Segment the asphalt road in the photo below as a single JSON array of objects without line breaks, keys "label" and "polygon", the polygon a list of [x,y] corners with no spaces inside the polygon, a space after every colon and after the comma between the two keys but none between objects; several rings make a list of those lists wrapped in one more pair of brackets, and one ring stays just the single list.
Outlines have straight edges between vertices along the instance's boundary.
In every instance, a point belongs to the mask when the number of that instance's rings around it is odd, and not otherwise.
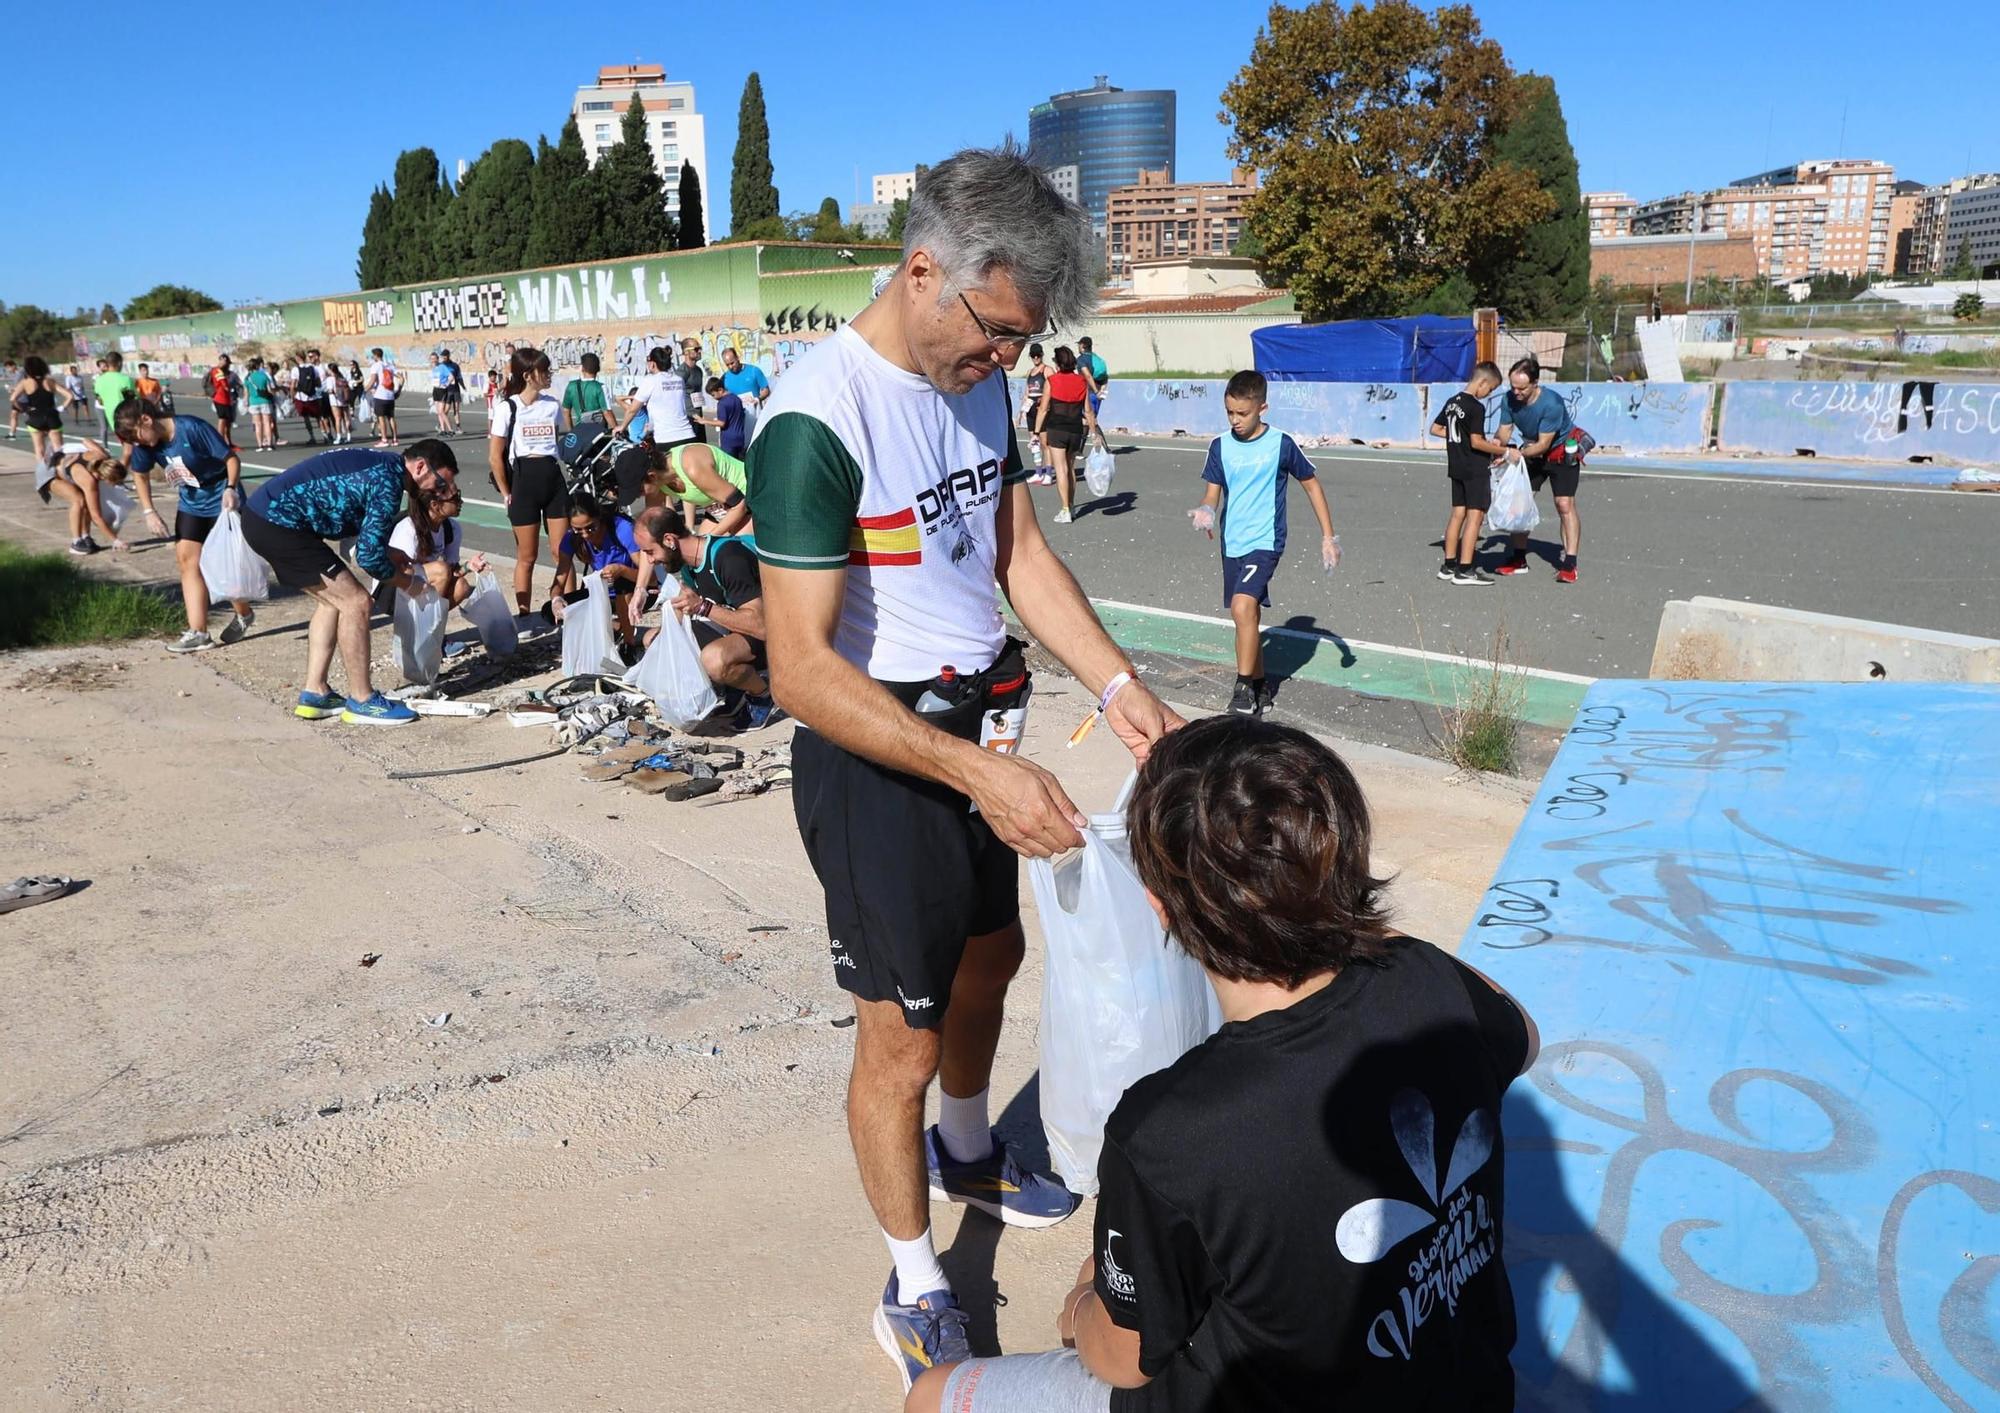
[{"label": "asphalt road", "polygon": [[[1292,548],[1274,584],[1267,661],[1283,684],[1279,710],[1302,723],[1401,747],[1423,748],[1439,703],[1449,704],[1499,644],[1504,661],[1529,670],[1530,763],[1547,752],[1588,678],[1646,676],[1662,605],[1702,594],[1990,637],[2000,631],[2000,571],[1989,548],[2000,530],[2000,496],[1798,480],[1810,463],[1763,478],[1590,469],[1578,501],[1583,520],[1580,584],[1561,587],[1553,579],[1555,516],[1545,497],[1533,572],[1471,589],[1435,579],[1448,501],[1441,454],[1359,449],[1309,452],[1326,488],[1345,557],[1333,576],[1320,572],[1311,505],[1294,485],[1289,506]],[[1054,490],[1036,490],[1046,529],[1120,641],[1185,698],[1205,707],[1226,698],[1233,672],[1216,545],[1190,529],[1185,512],[1200,500],[1203,443],[1124,438],[1114,442],[1119,468],[1110,496],[1093,503],[1082,486],[1074,524],[1053,526]],[[484,404],[467,403],[460,449],[467,543],[484,551],[512,553],[511,533],[485,470]],[[245,458],[251,479],[291,465],[314,449],[298,445]],[[406,442],[430,425],[428,402],[406,393],[400,421]],[[303,427],[294,421],[282,433],[302,442]]]}]

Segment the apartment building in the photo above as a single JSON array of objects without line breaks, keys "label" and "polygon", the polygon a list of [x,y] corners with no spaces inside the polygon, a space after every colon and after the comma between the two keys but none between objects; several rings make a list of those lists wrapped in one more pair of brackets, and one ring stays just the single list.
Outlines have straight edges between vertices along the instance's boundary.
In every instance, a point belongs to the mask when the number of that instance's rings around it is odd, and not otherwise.
[{"label": "apartment building", "polygon": [[1106,198],[1105,223],[1108,264],[1114,274],[1123,274],[1136,262],[1194,255],[1231,255],[1243,229],[1243,211],[1248,198],[1258,190],[1257,174],[1250,169],[1238,169],[1230,182],[1175,182],[1168,170],[1141,170],[1136,184],[1112,188]]},{"label": "apartment building", "polygon": [[1584,194],[1590,240],[1613,239],[1634,235],[1633,222],[1638,203],[1624,192],[1596,192]]},{"label": "apartment building", "polygon": [[577,89],[572,106],[588,161],[594,166],[621,137],[621,122],[635,94],[640,99],[646,115],[648,143],[664,182],[667,211],[679,220],[679,181],[682,162],[691,163],[700,182],[705,208],[714,210],[706,161],[705,122],[697,108],[694,86],[687,81],[669,81],[662,65],[636,64],[600,67],[596,83]]},{"label": "apartment building", "polygon": [[1636,236],[1686,235],[1691,232],[1710,232],[1748,239],[1756,253],[1758,274],[1774,280],[1803,278],[1824,273],[1859,275],[1890,272],[1895,261],[1891,227],[1895,188],[1893,167],[1868,159],[1828,159],[1806,161],[1749,176],[1708,192],[1685,192],[1636,205],[1629,233]]}]

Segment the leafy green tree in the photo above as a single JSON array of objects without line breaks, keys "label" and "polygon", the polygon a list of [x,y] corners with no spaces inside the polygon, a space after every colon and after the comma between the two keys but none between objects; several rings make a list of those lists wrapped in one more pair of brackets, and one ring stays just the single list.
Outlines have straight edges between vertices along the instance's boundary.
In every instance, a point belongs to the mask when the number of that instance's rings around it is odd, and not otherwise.
[{"label": "leafy green tree", "polygon": [[441,170],[437,191],[434,198],[428,233],[430,256],[428,276],[437,279],[452,278],[470,271],[466,256],[466,234],[460,222],[457,193]]},{"label": "leafy green tree", "polygon": [[1233,160],[1264,174],[1262,189],[1247,203],[1246,224],[1265,247],[1268,267],[1289,284],[1306,319],[1390,314],[1419,303],[1454,273],[1466,271],[1477,248],[1514,241],[1554,209],[1530,173],[1492,160],[1493,135],[1504,115],[1511,72],[1497,44],[1484,38],[1470,7],[1450,4],[1430,13],[1408,0],[1383,0],[1345,10],[1334,0],[1313,0],[1298,10],[1274,4],[1247,63],[1222,94]]},{"label": "leafy green tree", "polygon": [[673,226],[666,209],[664,184],[648,140],[646,112],[636,93],[622,118],[620,138],[597,164],[596,173],[604,206],[601,219],[602,245],[593,258],[605,259],[653,253],[673,248]]},{"label": "leafy green tree", "polygon": [[679,211],[676,236],[676,249],[701,249],[706,244],[705,227],[701,186],[699,175],[690,162],[684,161],[679,175],[678,196]]},{"label": "leafy green tree", "polygon": [[527,144],[514,138],[498,141],[469,166],[454,199],[439,220],[448,237],[445,251],[451,263],[450,275],[479,275],[520,269],[529,266],[528,249],[536,215],[536,157]]},{"label": "leafy green tree", "polygon": [[770,136],[760,75],[753,70],[746,80],[739,106],[738,137],[734,154],[731,187],[731,239],[751,238],[750,227],[765,220],[780,218],[780,206],[770,153]]},{"label": "leafy green tree", "polygon": [[817,243],[846,244],[858,238],[843,221],[837,199],[831,196],[824,198],[813,220],[807,239]]},{"label": "leafy green tree", "polygon": [[790,241],[798,239],[798,232],[792,221],[782,216],[768,216],[760,219],[743,228],[732,231],[731,240],[768,241]]},{"label": "leafy green tree", "polygon": [[558,143],[551,148],[543,138],[534,166],[532,220],[523,264],[530,266],[565,264],[593,258],[601,219],[601,190],[585,153],[574,115],[563,126]]},{"label": "leafy green tree", "polygon": [[[118,321],[117,309],[112,305],[107,303],[101,306],[96,322],[103,324],[113,323]],[[79,323],[87,323],[91,321],[87,310],[79,310]]]},{"label": "leafy green tree", "polygon": [[161,283],[130,301],[123,307],[123,319],[134,320],[180,316],[222,309],[221,303],[203,292],[187,287]]},{"label": "leafy green tree", "polygon": [[892,203],[888,223],[886,239],[899,245],[903,242],[905,228],[909,212],[909,200],[904,197],[899,197]]},{"label": "leafy green tree", "polygon": [[1968,235],[1962,242],[1949,266],[1944,273],[1944,278],[1950,280],[1963,280],[1977,278],[1977,272],[1974,261],[1971,237]]},{"label": "leafy green tree", "polygon": [[392,200],[387,219],[381,284],[423,283],[435,277],[434,225],[440,184],[440,164],[433,149],[423,147],[402,151],[395,164]]},{"label": "leafy green tree", "polygon": [[1511,321],[1539,324],[1563,323],[1580,315],[1589,293],[1589,237],[1576,160],[1553,79],[1537,74],[1523,74],[1513,79],[1509,119],[1494,133],[1490,158],[1529,173],[1550,202],[1550,213],[1507,241],[1493,243],[1480,253],[1480,301],[1495,306]]},{"label": "leafy green tree", "polygon": [[356,277],[361,289],[379,289],[390,283],[388,272],[389,225],[393,200],[387,188],[379,184],[371,193],[357,258]]},{"label": "leafy green tree", "polygon": [[1957,296],[1953,304],[1952,313],[1955,319],[1968,321],[1978,319],[1984,312],[1985,302],[1979,294],[1972,292],[1966,292]]},{"label": "leafy green tree", "polygon": [[72,346],[68,325],[56,314],[31,303],[8,307],[0,317],[0,355],[17,361],[31,354],[66,357]]}]

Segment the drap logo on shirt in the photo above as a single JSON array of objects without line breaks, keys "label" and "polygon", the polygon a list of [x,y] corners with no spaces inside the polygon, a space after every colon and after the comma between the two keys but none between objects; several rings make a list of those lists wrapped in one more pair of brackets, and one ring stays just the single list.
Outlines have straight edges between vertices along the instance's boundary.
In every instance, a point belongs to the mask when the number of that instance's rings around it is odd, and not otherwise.
[{"label": "drap logo on shirt", "polygon": [[956,564],[974,553],[977,547],[965,525],[965,513],[996,495],[1001,474],[999,461],[989,459],[972,468],[960,468],[918,493],[915,506],[881,516],[857,516],[850,538],[849,564],[871,566],[918,565],[924,558],[924,539],[936,536],[950,562]]},{"label": "drap logo on shirt", "polygon": [[1403,1089],[1390,1100],[1390,1124],[1399,1148],[1429,1202],[1425,1207],[1391,1198],[1370,1198],[1351,1207],[1339,1219],[1335,1236],[1340,1254],[1354,1264],[1370,1264],[1385,1258],[1395,1247],[1429,1228],[1428,1237],[1406,1266],[1409,1282],[1398,1294],[1397,1304],[1380,1312],[1370,1324],[1366,1344],[1376,1357],[1410,1359],[1417,1330],[1443,1305],[1454,1316],[1463,1287],[1491,1262],[1497,1252],[1498,1234],[1485,1198],[1464,1188],[1492,1156],[1498,1126],[1491,1113],[1479,1108],[1468,1114],[1449,1153],[1448,1164],[1440,1181],[1433,1110],[1428,1097],[1416,1089]]}]

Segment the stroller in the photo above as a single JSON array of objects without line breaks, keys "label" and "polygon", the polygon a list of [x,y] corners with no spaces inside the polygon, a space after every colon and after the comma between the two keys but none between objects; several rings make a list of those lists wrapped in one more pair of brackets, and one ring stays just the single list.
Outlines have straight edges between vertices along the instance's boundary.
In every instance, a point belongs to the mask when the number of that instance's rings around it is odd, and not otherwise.
[{"label": "stroller", "polygon": [[566,486],[571,497],[586,496],[603,504],[617,505],[619,501],[615,468],[628,456],[644,457],[644,448],[622,436],[613,434],[608,416],[600,411],[582,419],[558,438],[557,455],[563,469]]}]

